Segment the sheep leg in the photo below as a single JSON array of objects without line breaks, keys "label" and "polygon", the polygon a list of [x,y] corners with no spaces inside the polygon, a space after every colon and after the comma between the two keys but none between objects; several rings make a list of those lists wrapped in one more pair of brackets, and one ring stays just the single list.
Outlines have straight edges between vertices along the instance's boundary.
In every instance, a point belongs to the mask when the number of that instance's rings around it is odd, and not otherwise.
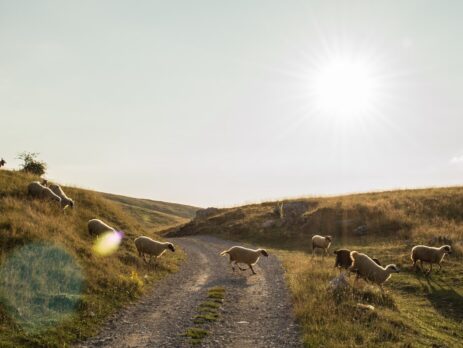
[{"label": "sheep leg", "polygon": [[420,260],[420,267],[422,272],[425,273],[425,271],[423,266],[423,262],[424,261]]},{"label": "sheep leg", "polygon": [[237,267],[242,271],[246,271],[248,269],[244,268],[241,268],[238,263],[236,263]]},{"label": "sheep leg", "polygon": [[252,265],[249,265],[250,268],[254,276],[255,274],[256,276],[256,273],[253,268]]},{"label": "sheep leg", "polygon": [[155,268],[156,270],[159,264],[157,258],[157,256],[155,256],[154,259],[155,264]]},{"label": "sheep leg", "polygon": [[144,262],[147,263],[149,262],[147,261],[144,253],[141,253],[141,256]]},{"label": "sheep leg", "polygon": [[433,265],[433,263],[430,263],[430,268],[427,274],[430,275],[432,271]]},{"label": "sheep leg", "polygon": [[232,271],[235,272],[234,261],[230,260],[229,261],[229,262],[232,268]]}]

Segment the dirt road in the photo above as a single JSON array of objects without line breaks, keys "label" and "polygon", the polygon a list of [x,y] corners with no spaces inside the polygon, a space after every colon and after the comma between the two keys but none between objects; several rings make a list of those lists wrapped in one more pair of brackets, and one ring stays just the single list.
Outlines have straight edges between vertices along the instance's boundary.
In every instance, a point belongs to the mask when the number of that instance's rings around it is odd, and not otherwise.
[{"label": "dirt road", "polygon": [[162,280],[151,293],[146,295],[140,302],[122,311],[110,319],[99,335],[79,345],[81,347],[190,347],[187,339],[182,336],[187,328],[195,326],[193,320],[198,305],[207,299],[207,289],[217,286],[224,287],[226,292],[219,319],[208,326],[209,334],[198,347],[302,347],[297,326],[292,315],[288,292],[284,281],[283,270],[277,258],[271,255],[267,258],[262,257],[255,268],[257,275],[251,276],[249,271],[233,273],[228,263],[228,257],[220,257],[219,252],[230,247],[233,243],[208,236],[173,238],[171,241],[185,250],[188,257],[178,272]]}]

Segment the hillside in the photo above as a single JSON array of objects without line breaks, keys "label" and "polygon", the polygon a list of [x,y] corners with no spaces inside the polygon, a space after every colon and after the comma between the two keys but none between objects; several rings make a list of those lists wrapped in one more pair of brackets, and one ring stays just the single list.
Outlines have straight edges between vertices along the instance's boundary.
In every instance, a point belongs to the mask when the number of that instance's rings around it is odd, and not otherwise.
[{"label": "hillside", "polygon": [[[303,328],[304,342],[307,347],[370,346],[438,347],[455,347],[460,345],[463,339],[463,187],[394,191],[331,197],[313,197],[284,202],[282,212],[279,208],[280,202],[270,202],[218,210],[169,232],[169,236],[209,234],[269,248],[282,259],[286,269],[286,278],[292,294],[295,314]],[[385,285],[388,294],[383,298],[377,287],[363,282],[353,291],[339,293],[329,291],[329,281],[340,273],[333,268],[334,263],[333,250],[341,247],[360,251],[379,258],[383,264],[396,263],[401,269],[401,274],[394,274]],[[413,245],[422,243],[435,246],[451,243],[454,253],[444,260],[442,271],[433,273],[429,278],[411,268],[410,251]],[[312,234],[332,235],[334,240],[329,257],[311,259],[311,241]],[[375,311],[367,311],[356,308],[358,302],[374,305]]]},{"label": "hillside", "polygon": [[103,196],[108,199],[122,205],[123,209],[143,221],[146,226],[154,231],[158,231],[187,222],[194,217],[198,208],[186,205],[157,201],[146,199],[141,199],[106,193],[102,193]]},{"label": "hillside", "polygon": [[[159,279],[176,269],[183,256],[182,252],[171,253],[161,260],[157,271],[148,271],[146,266],[137,255],[133,242],[134,237],[142,234],[154,236],[154,230],[161,228],[162,224],[139,219],[141,208],[149,218],[155,214],[165,214],[166,227],[170,227],[177,222],[184,222],[194,208],[161,202],[140,201],[130,198],[103,194],[71,187],[64,188],[67,194],[75,200],[76,208],[63,211],[54,203],[29,198],[27,194],[27,184],[38,178],[19,172],[0,170],[0,276],[2,280],[0,287],[0,347],[61,347],[94,334],[107,316],[125,304],[135,299]],[[109,256],[98,256],[92,250],[94,239],[87,233],[87,220],[98,217],[125,233],[118,251]],[[114,200],[123,202],[123,206]]]}]

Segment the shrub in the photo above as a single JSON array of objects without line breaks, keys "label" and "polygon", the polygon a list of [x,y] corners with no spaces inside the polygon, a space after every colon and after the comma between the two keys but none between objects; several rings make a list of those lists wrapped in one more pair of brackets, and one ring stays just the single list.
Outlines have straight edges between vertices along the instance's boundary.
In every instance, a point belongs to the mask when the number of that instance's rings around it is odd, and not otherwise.
[{"label": "shrub", "polygon": [[26,172],[40,176],[44,174],[45,174],[47,168],[47,164],[37,159],[39,153],[25,152],[24,152],[19,154],[17,158],[24,161],[23,165],[22,163],[21,166],[21,170],[25,172]]}]

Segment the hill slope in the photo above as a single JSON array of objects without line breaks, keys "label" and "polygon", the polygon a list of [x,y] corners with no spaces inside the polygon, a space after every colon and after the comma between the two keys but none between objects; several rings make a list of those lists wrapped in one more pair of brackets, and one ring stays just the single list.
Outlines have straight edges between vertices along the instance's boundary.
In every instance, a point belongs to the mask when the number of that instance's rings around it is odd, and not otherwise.
[{"label": "hill slope", "polygon": [[140,219],[151,229],[158,231],[187,222],[194,217],[198,208],[186,205],[157,201],[146,199],[133,198],[124,196],[106,193],[101,193],[105,198],[118,203],[127,211],[131,214]]},{"label": "hill slope", "polygon": [[[167,255],[160,260],[160,266],[156,272],[149,272],[138,256],[132,240],[140,234],[153,235],[153,223],[147,223],[132,211],[109,199],[107,195],[70,187],[64,189],[75,202],[77,207],[63,211],[55,204],[30,198],[27,194],[27,184],[38,178],[19,172],[0,170],[0,276],[2,280],[0,287],[0,347],[60,347],[95,333],[99,324],[111,313],[123,305],[136,298],[154,282],[168,273],[176,270],[182,256],[181,252]],[[98,256],[91,250],[95,240],[87,234],[87,221],[92,218],[100,218],[124,233],[124,237],[118,250],[110,256]],[[166,217],[166,227],[185,220],[191,208],[162,203],[162,207],[171,212]],[[116,197],[139,210],[146,202],[124,197]],[[148,206],[146,215],[153,214]]]},{"label": "hill slope", "polygon": [[[283,208],[283,215],[278,208],[278,201],[214,211],[207,217],[196,219],[181,227],[169,232],[170,236],[210,234],[233,240],[243,241],[272,248],[271,252],[281,257],[287,272],[286,278],[293,295],[294,311],[304,331],[304,339],[306,347],[371,346],[391,347],[400,344],[405,347],[427,347],[431,346],[448,347],[460,346],[463,338],[463,187],[396,191],[321,198],[309,198],[285,202],[290,209]],[[338,292],[330,291],[329,282],[340,273],[333,268],[334,263],[333,250],[341,247],[360,251],[379,258],[383,264],[396,263],[403,271],[399,274],[393,274],[385,286],[388,292],[383,298],[377,287],[361,282],[354,291]],[[445,259],[442,270],[427,277],[420,272],[416,273],[411,267],[410,250],[413,245],[422,243],[432,245],[451,244],[455,252]],[[329,257],[312,259],[310,239],[313,234],[333,235],[334,241]],[[358,302],[374,305],[374,312],[356,307]],[[291,214],[302,206],[302,213]]]}]

